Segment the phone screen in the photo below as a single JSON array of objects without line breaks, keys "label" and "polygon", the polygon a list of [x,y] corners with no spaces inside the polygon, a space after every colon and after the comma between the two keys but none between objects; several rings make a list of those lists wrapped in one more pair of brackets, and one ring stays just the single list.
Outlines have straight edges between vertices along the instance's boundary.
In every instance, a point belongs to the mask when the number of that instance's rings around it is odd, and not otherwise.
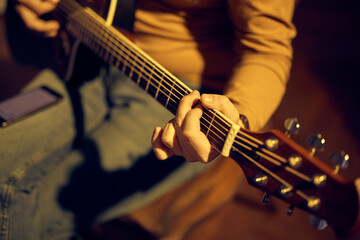
[{"label": "phone screen", "polygon": [[46,107],[58,101],[62,98],[61,95],[46,87],[41,87],[30,91],[10,98],[0,102],[0,117],[1,127],[5,127],[14,122],[30,114],[37,112],[37,111]]}]

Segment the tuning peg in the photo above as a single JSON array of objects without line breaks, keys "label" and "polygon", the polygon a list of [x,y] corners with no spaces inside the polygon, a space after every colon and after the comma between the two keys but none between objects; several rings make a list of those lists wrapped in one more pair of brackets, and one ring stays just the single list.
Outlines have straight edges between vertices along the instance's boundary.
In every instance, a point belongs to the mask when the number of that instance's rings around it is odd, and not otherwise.
[{"label": "tuning peg", "polygon": [[348,167],[350,159],[349,155],[344,152],[345,151],[339,151],[341,152],[336,152],[331,155],[330,157],[330,161],[335,165],[335,169],[334,172],[337,173],[339,172],[340,168],[342,169],[346,169]]},{"label": "tuning peg", "polygon": [[277,149],[278,145],[279,145],[279,141],[278,139],[273,137],[271,137],[267,138],[264,142],[264,144],[267,149],[272,151]]},{"label": "tuning peg", "polygon": [[295,207],[294,205],[290,205],[290,206],[287,211],[287,215],[291,216]]},{"label": "tuning peg", "polygon": [[312,227],[318,230],[322,230],[326,228],[328,224],[327,223],[326,221],[317,217],[313,215],[310,215],[309,218],[309,222]]},{"label": "tuning peg", "polygon": [[258,173],[258,175],[257,173],[253,179],[254,183],[261,187],[267,184],[268,178],[267,176],[261,173]]},{"label": "tuning peg", "polygon": [[262,203],[267,204],[268,203],[270,199],[270,195],[268,193],[264,193],[262,200]]},{"label": "tuning peg", "polygon": [[287,131],[285,134],[290,137],[293,134],[297,134],[299,132],[300,128],[300,124],[297,118],[289,118],[284,121],[284,126]]},{"label": "tuning peg", "polygon": [[317,135],[310,136],[308,140],[308,142],[311,147],[311,154],[312,156],[315,152],[316,151],[320,151],[324,150],[325,146],[325,140],[322,136],[321,134],[315,134]]}]

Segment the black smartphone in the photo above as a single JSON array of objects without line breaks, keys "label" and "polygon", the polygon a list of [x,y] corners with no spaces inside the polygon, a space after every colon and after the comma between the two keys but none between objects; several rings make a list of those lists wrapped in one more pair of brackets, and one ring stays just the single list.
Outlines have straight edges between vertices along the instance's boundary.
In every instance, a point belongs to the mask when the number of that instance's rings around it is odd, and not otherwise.
[{"label": "black smartphone", "polygon": [[23,118],[55,103],[62,99],[62,95],[47,87],[43,86],[24,93],[20,94],[0,102],[0,126],[5,127]]}]

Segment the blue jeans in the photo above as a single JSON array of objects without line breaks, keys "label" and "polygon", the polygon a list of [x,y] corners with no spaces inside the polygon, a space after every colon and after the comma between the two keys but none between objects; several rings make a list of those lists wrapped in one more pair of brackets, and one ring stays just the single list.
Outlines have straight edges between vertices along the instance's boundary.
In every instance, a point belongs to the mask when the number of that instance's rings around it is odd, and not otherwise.
[{"label": "blue jeans", "polygon": [[151,150],[151,134],[155,126],[164,126],[167,121],[173,117],[169,112],[128,79],[116,71],[102,70],[100,76],[82,84],[77,88],[67,87],[51,70],[43,70],[23,91],[44,85],[62,94],[64,98],[56,104],[5,128],[0,129],[0,232],[0,239],[68,239],[75,234],[77,230],[88,227],[95,223],[105,221],[126,214],[155,200],[170,190],[203,171],[207,167],[200,163],[187,163],[181,158],[173,158],[166,161],[158,161]]}]

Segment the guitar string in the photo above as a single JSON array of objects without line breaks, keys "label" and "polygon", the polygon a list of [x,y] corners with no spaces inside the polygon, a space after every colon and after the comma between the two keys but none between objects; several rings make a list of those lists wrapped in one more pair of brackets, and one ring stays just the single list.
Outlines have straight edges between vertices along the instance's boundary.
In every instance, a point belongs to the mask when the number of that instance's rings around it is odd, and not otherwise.
[{"label": "guitar string", "polygon": [[[127,60],[124,56],[124,60],[130,61],[131,60]],[[98,34],[94,33],[95,36]],[[146,87],[147,90],[148,86],[148,84]],[[121,51],[125,51],[125,52],[127,51],[123,50]],[[151,69],[152,71],[153,73],[153,69]],[[112,47],[110,46],[109,46],[110,48]],[[106,57],[107,56],[103,57],[106,58]],[[130,55],[129,53],[128,55]],[[100,44],[99,43],[99,45],[100,45]],[[135,56],[136,56],[136,55],[135,54]]]},{"label": "guitar string", "polygon": [[267,173],[270,176],[283,185],[288,188],[291,188],[291,192],[296,194],[303,198],[304,199],[309,202],[312,199],[301,191],[299,190],[295,190],[294,186],[289,183],[285,180],[261,164],[259,163],[254,159],[253,159],[245,153],[235,148],[235,151],[239,152],[240,154],[251,162],[263,171]]},{"label": "guitar string", "polygon": [[[121,50],[125,52],[127,51],[123,50]],[[146,88],[147,90],[148,86],[148,84]],[[96,33],[93,34],[96,36]],[[125,57],[124,60],[127,60]],[[106,55],[104,58],[106,59]],[[153,69],[151,69],[152,71],[153,73]],[[109,46],[110,48],[112,47],[110,46]],[[128,56],[130,55],[129,53]],[[105,41],[104,40],[104,42],[105,42]],[[100,45],[100,44],[99,43],[99,45]],[[135,54],[135,56],[136,56],[136,55]],[[128,61],[129,61],[129,60],[128,59]]]},{"label": "guitar string", "polygon": [[[76,8],[80,9],[83,8],[81,5],[78,5]],[[230,124],[226,121],[224,121],[224,119],[220,119],[222,120],[223,120],[223,122],[226,124]],[[71,5],[71,3],[73,3],[74,6],[74,4],[78,4],[78,3],[71,2],[67,2]],[[243,136],[244,134],[246,137],[250,138],[251,136],[248,135],[248,136],[246,136],[246,135],[244,132]],[[191,91],[191,89],[187,90],[190,91]],[[117,42],[120,43],[121,45],[121,42]],[[135,54],[134,54],[135,56],[137,55]],[[147,60],[146,57],[145,60]],[[152,71],[154,70],[152,69],[151,69]],[[226,129],[225,129],[226,131],[228,130]],[[259,143],[262,144],[262,142]],[[101,19],[103,20],[102,17]],[[255,138],[254,140],[256,140]],[[66,2],[66,1],[65,0],[65,2]],[[73,6],[73,8],[74,8],[74,7]],[[95,24],[96,24],[96,23],[95,22]],[[107,29],[106,28],[106,30],[107,30]],[[110,32],[111,34],[111,31]],[[95,33],[95,35],[96,35],[96,34]],[[116,46],[116,45],[115,44],[115,46]],[[130,46],[131,48],[131,45]],[[128,55],[129,55],[129,54],[128,53]],[[125,58],[125,60],[126,60],[126,59]],[[151,63],[151,62],[150,61],[150,63]],[[171,80],[172,80],[172,79],[171,78]],[[175,83],[176,83],[176,82],[175,81]],[[186,85],[186,87],[187,87],[187,86]],[[210,115],[210,117],[211,117],[211,116]],[[259,141],[258,140],[258,142],[259,142]]]},{"label": "guitar string", "polygon": [[[236,149],[239,152],[245,157],[256,165],[261,168],[274,178],[278,180],[279,182],[283,183],[283,184],[293,188],[293,186],[292,186],[282,179],[275,174],[270,171],[260,164],[259,164],[254,160],[252,159],[244,153]],[[309,201],[309,199],[306,195],[299,191],[296,191],[297,194],[301,196],[308,201]]]},{"label": "guitar string", "polygon": [[[272,158],[272,155],[277,156],[279,156],[272,152],[271,152],[266,149],[262,149],[261,147],[261,151],[263,151],[263,153],[254,150],[250,147],[243,144],[239,141],[235,140],[234,143],[236,143],[242,147],[252,152],[270,162],[278,166],[281,166],[283,162],[284,166],[287,162],[280,161],[276,161],[277,159]],[[283,169],[288,172],[290,172],[294,175],[303,180],[308,182],[312,182],[312,179],[308,176],[294,169],[287,166],[286,165]],[[252,144],[253,147],[259,149],[261,146],[254,144]],[[232,147],[238,151],[240,151],[238,148],[237,150],[234,144]],[[268,154],[271,153],[271,155],[265,155]]]},{"label": "guitar string", "polygon": [[[280,160],[280,163],[275,160],[274,159],[263,154],[258,152],[259,151],[255,152],[260,155],[267,160],[273,163],[279,165],[277,166],[281,166],[281,162],[286,163],[286,160],[282,159],[275,154],[265,149],[263,150],[265,154],[272,155],[279,160]],[[300,173],[295,170],[289,169],[291,171],[297,175],[299,177],[306,181],[310,181],[312,180],[308,177]],[[211,123],[210,124],[211,126]]]},{"label": "guitar string", "polygon": [[[192,91],[190,89],[186,91],[185,89],[185,92],[189,91],[188,92]],[[226,122],[222,121],[226,124],[230,124],[227,122]],[[152,67],[151,71],[154,72],[154,70]],[[126,53],[127,53],[126,50],[122,50]],[[94,34],[95,36],[97,35],[95,34]],[[130,56],[130,54],[127,55]],[[126,57],[125,60],[127,60]],[[146,57],[145,60],[147,60]],[[177,84],[176,81],[175,84]],[[176,89],[175,89],[176,91],[178,90]],[[182,86],[177,86],[180,87]],[[109,40],[111,40],[110,38]],[[166,77],[168,77],[167,75]],[[171,78],[170,80],[172,80]],[[223,120],[222,118],[221,120]],[[95,22],[95,24],[96,24],[96,23]],[[110,35],[110,34],[109,33],[109,35]],[[106,44],[106,43],[105,42],[105,44]],[[116,45],[115,44],[115,46],[116,46]],[[110,47],[111,47],[111,46],[110,45]],[[125,47],[126,47],[126,46],[125,45]],[[131,51],[130,50],[130,52],[131,52]],[[136,55],[135,54],[135,56],[136,56]],[[151,62],[150,61],[150,63],[151,63]],[[159,77],[159,76],[158,75],[158,77]],[[160,78],[161,78],[161,77],[160,76]],[[179,92],[178,91],[178,93],[179,93]],[[180,92],[180,94],[181,94],[181,93]],[[226,130],[227,130],[227,129],[226,128]]]},{"label": "guitar string", "polygon": [[[284,163],[288,162],[286,160],[275,154],[271,152],[266,149],[262,149],[262,151],[265,153],[263,154],[257,151],[255,153],[260,155],[264,158],[271,162],[280,166],[282,161]],[[291,168],[285,167],[285,170],[290,171],[299,177],[306,181],[311,181],[311,179],[307,176]],[[280,161],[280,163],[279,163],[275,160],[272,158],[265,155],[264,154],[272,155],[275,158]],[[254,141],[263,144],[262,142],[255,138],[253,138]],[[155,69],[151,68],[152,72],[154,72],[153,70]],[[250,134],[249,136],[248,134],[248,138],[251,138]],[[246,139],[242,138],[243,141],[246,141],[244,140]],[[242,134],[245,135],[246,135],[246,133]],[[132,53],[131,51],[130,49],[130,53]],[[162,80],[161,76],[160,79]],[[134,54],[135,56],[137,55],[135,54]],[[211,127],[211,122],[210,125]],[[128,55],[130,55],[129,53]],[[214,114],[213,116],[215,116]],[[148,85],[147,86],[148,88]],[[213,119],[212,120],[213,122]]]},{"label": "guitar string", "polygon": [[[266,155],[262,155],[262,157],[263,157],[269,161],[275,164],[280,165],[282,164],[280,162],[280,164],[276,162],[276,161],[271,158],[267,157]],[[274,155],[278,160],[284,162],[278,155]],[[146,91],[147,91],[149,84],[149,80],[148,83],[146,87]],[[303,179],[308,181],[309,177],[302,175],[308,178],[306,179]],[[151,70],[152,74],[154,71],[153,67]],[[128,60],[125,58],[123,58],[125,60],[130,61],[132,60]],[[242,138],[243,142],[244,141],[247,140]],[[257,154],[259,154],[259,152],[254,152]],[[104,57],[106,60],[106,56],[101,56]],[[272,153],[273,152],[268,152],[268,154]],[[244,136],[247,133],[243,133]],[[121,50],[125,52],[127,51],[123,50]],[[134,69],[130,69],[133,71],[134,71]],[[96,33],[93,35],[96,36]],[[166,95],[163,91],[164,95]],[[109,47],[111,48],[110,44]],[[136,57],[135,53],[134,56]],[[162,80],[161,76],[160,79]],[[127,55],[130,56],[130,54]],[[218,151],[220,150],[218,149],[217,149]],[[132,53],[131,50],[130,52]],[[133,65],[136,67],[134,64]],[[211,127],[211,122],[210,125]],[[105,36],[104,34],[103,36]],[[110,40],[109,38],[108,40]],[[105,40],[104,42],[106,42]],[[124,47],[126,47],[125,45]],[[223,120],[222,118],[221,120]],[[206,125],[205,127],[207,127]],[[221,133],[223,133],[222,131]],[[225,133],[224,135],[226,135]],[[221,140],[223,140],[222,138]],[[301,177],[303,178],[305,177]],[[136,63],[136,60],[135,61]],[[286,160],[285,161],[286,163]]]},{"label": "guitar string", "polygon": [[[216,150],[220,152],[221,146],[223,144],[224,140],[215,132],[215,134],[216,136],[209,135],[210,138],[213,139],[213,146]],[[80,30],[78,30],[79,34],[81,34],[81,30],[83,30],[83,27],[81,23],[80,24]],[[128,59],[121,57],[123,56],[116,56],[114,57],[120,58],[120,57],[126,60]],[[206,129],[207,127],[202,121],[201,123]],[[107,58],[108,57],[104,56],[100,53],[101,57]],[[136,69],[132,69],[132,71],[138,72]],[[94,39],[90,39],[93,40],[94,41],[94,45],[95,43],[96,45],[96,38],[95,41],[94,40]],[[97,37],[99,36],[94,33],[93,33],[95,37],[96,35]],[[222,132],[225,137],[226,135]],[[205,112],[206,114],[206,110],[204,108]],[[142,72],[140,71],[139,71],[140,74]],[[100,44],[98,44],[97,42],[98,45],[102,45]],[[77,21],[79,20],[77,19],[76,19]],[[166,95],[165,92],[164,95]],[[84,38],[87,39],[89,38]],[[97,50],[99,50],[98,48]],[[136,65],[134,66],[136,67]]]},{"label": "guitar string", "polygon": [[[136,64],[130,60],[132,59],[136,59],[133,57],[135,55],[136,57],[136,54],[132,54],[134,53],[130,51],[131,54],[127,51],[123,49],[120,50],[124,52],[128,55],[123,58],[123,59],[128,62],[132,64],[136,67]],[[149,80],[148,78],[148,82],[147,86],[145,88],[146,92],[147,91],[150,81],[149,83],[150,78]],[[222,134],[225,138],[227,134],[222,131],[219,132]],[[224,128],[226,132],[228,132],[228,128],[227,130],[223,125],[220,124],[220,127]],[[154,74],[162,80],[164,80],[156,73]],[[204,111],[204,114],[205,116],[208,115],[207,111]],[[152,69],[151,67],[151,72],[154,73],[153,67]],[[177,97],[179,101],[181,99],[175,95],[176,99]],[[168,95],[166,94],[160,90],[164,95]],[[168,89],[167,89],[170,93],[172,90],[169,91]],[[158,93],[159,88],[156,89],[158,89],[157,91]],[[217,130],[219,130],[221,129],[218,129],[216,126]],[[127,57],[130,56],[130,59]],[[168,97],[171,97],[169,94]],[[123,47],[127,47],[129,46],[125,46]],[[176,88],[175,91],[177,91],[178,92]],[[95,34],[94,34],[95,36],[97,35]],[[112,47],[110,46],[109,46],[110,48]],[[165,86],[164,86],[165,88],[167,87]],[[213,133],[215,132],[213,131],[212,131]],[[208,120],[207,122],[209,123]],[[135,61],[135,62],[136,63],[136,60]],[[172,87],[171,89],[173,89]],[[217,122],[216,120],[215,122]],[[214,126],[213,124],[212,126]],[[161,82],[160,83],[161,85]],[[210,117],[211,119],[211,116]],[[211,124],[210,125],[211,127]]]},{"label": "guitar string", "polygon": [[[123,59],[131,63],[132,62],[128,59],[127,59],[124,57]],[[225,137],[226,135],[226,134],[222,132],[221,132]],[[159,90],[165,94],[163,95],[166,95],[163,91]],[[102,57],[107,58],[106,56],[102,56]],[[205,110],[205,116],[207,114]],[[130,69],[133,71],[134,71],[134,69]],[[96,36],[96,33],[93,35]],[[125,52],[127,51],[123,50],[121,51],[125,51]],[[148,84],[147,87],[145,88],[148,88]],[[101,52],[100,55],[102,55]],[[135,67],[137,66],[135,65],[134,65]],[[227,128],[226,130],[228,131]],[[101,45],[100,43],[99,45]],[[109,47],[111,47],[110,45]],[[120,57],[122,57],[121,55]],[[117,58],[119,58],[118,56]],[[96,40],[95,39],[95,41],[96,41]],[[103,46],[102,45],[102,47],[103,47]],[[140,70],[140,72],[141,72],[141,71]],[[149,82],[149,81],[148,80],[148,82]],[[176,97],[177,97],[177,96],[176,95]],[[206,119],[205,118],[205,120],[206,120]],[[205,125],[205,127],[206,127],[206,126]],[[223,127],[223,126],[222,125],[222,127]],[[219,130],[219,129],[218,128],[218,130]],[[215,134],[216,134],[216,133],[215,132]],[[221,138],[221,137],[220,136],[220,138]]]},{"label": "guitar string", "polygon": [[[130,49],[130,54],[125,50],[121,50],[129,56],[132,57],[130,56],[132,53],[132,56],[136,56],[136,54],[134,54]],[[224,119],[220,119],[221,121],[230,127],[230,123]],[[217,122],[215,118],[215,122],[216,122],[227,131],[229,130],[225,128],[225,127],[220,124],[222,123]],[[214,115],[212,116],[217,115],[218,117],[222,117],[213,112],[210,112]],[[253,140],[258,142],[263,143],[255,138],[253,138]],[[123,47],[130,48],[133,46],[131,45],[127,46],[125,46]],[[120,42],[116,42],[121,45],[123,44]],[[124,58],[125,60],[129,61],[131,61],[126,58]],[[252,137],[250,136],[246,136],[251,139]],[[213,117],[208,115],[208,117],[212,118]],[[226,132],[225,134],[223,132],[223,136],[224,135],[226,136]],[[149,61],[145,58],[145,62],[146,60],[147,62]],[[175,84],[177,84],[177,82],[172,82]],[[190,89],[186,91],[191,91],[191,89]],[[111,30],[109,35],[111,35]],[[171,89],[173,88],[169,85]],[[116,45],[115,43],[115,47],[117,47]],[[151,70],[153,71],[153,67]],[[175,97],[179,98],[175,95]],[[205,115],[207,114],[205,111]],[[96,36],[96,34],[93,35]],[[128,39],[126,38],[125,38],[126,40]],[[109,46],[110,48],[112,47],[110,46]],[[151,64],[153,63],[151,62],[150,62]],[[160,76],[158,75],[157,75],[158,77]],[[144,62],[144,59],[142,59],[143,60]],[[172,80],[174,79],[169,79]],[[177,89],[176,91],[178,92]],[[111,40],[110,38],[109,40]],[[135,64],[134,66],[136,66]],[[166,77],[168,77],[167,75]],[[181,87],[180,85],[179,87]],[[185,87],[187,87],[186,85]],[[166,95],[165,93],[164,95]],[[244,133],[243,135],[245,135]]]},{"label": "guitar string", "polygon": [[[304,199],[305,197],[305,200],[307,196],[300,191],[296,191],[296,192],[298,195],[302,195]],[[269,175],[271,172],[271,175],[273,175],[271,171],[268,171]],[[151,71],[153,72],[154,70],[152,67]],[[146,91],[147,91],[148,86],[147,84]],[[220,119],[224,121],[222,122],[228,123],[226,122],[222,119]],[[214,148],[216,149],[215,145]],[[124,60],[126,60],[125,57]],[[160,79],[162,79],[161,76]],[[166,95],[165,92],[164,95]],[[245,133],[242,134],[245,135]],[[218,151],[220,150],[218,149],[217,149]],[[173,89],[172,87],[171,90]],[[173,98],[172,100],[174,101]],[[175,81],[174,83],[176,83]],[[106,60],[106,57],[105,58]],[[174,88],[174,85],[173,86]],[[170,95],[169,96],[170,98]],[[210,125],[211,127],[211,124]]]},{"label": "guitar string", "polygon": [[[146,88],[147,90],[148,86],[148,84]],[[124,59],[126,60],[125,57]],[[210,125],[211,127],[211,122]],[[105,57],[106,59],[106,56]],[[153,70],[153,69],[152,68],[152,70]],[[205,127],[206,127],[206,126],[205,125]]]},{"label": "guitar string", "polygon": [[[117,56],[114,56],[119,59],[119,58],[124,59],[129,63],[134,65],[135,68],[131,68],[131,71],[138,73],[140,73],[142,72],[137,65],[133,64],[133,62],[127,58],[120,55],[112,54]],[[150,79],[148,79],[147,82],[147,84],[145,88],[145,91],[148,91],[149,86],[150,82],[154,87],[154,84],[149,81]],[[223,141],[224,141],[222,137],[217,134],[217,132],[212,132],[216,134],[215,138],[217,137]],[[165,95],[167,95],[162,89],[158,88],[157,87],[157,92],[159,91],[163,93]],[[204,123],[200,122],[206,127],[207,127]],[[222,131],[221,133],[225,136],[226,136]],[[206,111],[204,108],[205,114],[206,116]],[[203,119],[208,122],[206,118]],[[122,49],[120,49],[123,51],[126,51]],[[169,104],[170,106],[173,104]],[[107,51],[109,51],[108,48]],[[116,50],[115,53],[117,53]],[[175,106],[174,109],[176,109]],[[109,47],[111,47],[110,45]],[[149,76],[147,77],[149,78]],[[176,95],[175,97],[177,97]],[[173,100],[172,98],[171,100]],[[218,145],[220,145],[219,143]],[[179,101],[179,98],[178,99]]]},{"label": "guitar string", "polygon": [[[75,2],[68,2],[67,1],[68,5],[73,5],[77,7],[70,7],[66,6],[66,1],[61,5],[63,5],[69,9],[78,8],[79,10],[83,10],[83,7],[77,3]],[[190,93],[192,91],[186,86],[185,85],[186,90],[183,91]],[[144,59],[147,60],[142,62],[147,62],[151,64],[153,63],[151,62],[149,62],[145,57]],[[105,30],[109,30],[106,28],[100,28],[98,29]],[[108,31],[108,35],[111,36],[112,32],[110,30],[110,34]],[[154,71],[154,68],[151,69],[152,73]],[[130,46],[123,46],[128,48],[132,46]],[[98,22],[95,22],[95,24],[98,24]],[[104,26],[108,27],[110,26],[106,25]],[[175,84],[178,84],[178,82],[175,82]],[[178,87],[181,88],[180,84]],[[106,44],[107,44],[107,42],[103,42]],[[119,43],[121,44],[121,42],[116,42]],[[71,11],[70,9],[69,13]],[[101,20],[103,20],[102,17]],[[112,40],[110,39],[109,39],[110,41]],[[117,44],[114,45],[117,46]],[[155,69],[155,70],[159,70],[157,69]],[[179,82],[181,83],[180,80]],[[65,10],[64,12],[66,12]],[[91,18],[90,20],[92,20]],[[98,18],[97,20],[99,20]],[[101,24],[100,26],[102,26]],[[167,75],[166,77],[168,77]],[[171,78],[170,80],[172,80]]]}]

